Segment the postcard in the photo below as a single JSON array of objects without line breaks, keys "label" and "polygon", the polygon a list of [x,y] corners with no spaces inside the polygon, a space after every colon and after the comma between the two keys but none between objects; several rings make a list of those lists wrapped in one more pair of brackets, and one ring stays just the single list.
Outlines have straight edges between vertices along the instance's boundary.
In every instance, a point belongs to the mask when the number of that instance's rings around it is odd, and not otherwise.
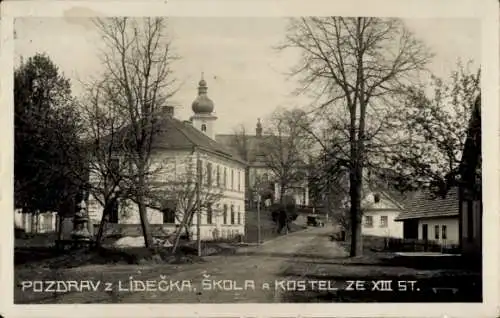
[{"label": "postcard", "polygon": [[197,317],[261,316],[266,317],[492,317],[498,314],[498,235],[499,3],[495,1],[249,1],[6,1],[1,4],[1,46],[2,149],[1,162],[3,219],[1,280],[4,291],[0,313],[6,317],[135,317],[144,316]]}]

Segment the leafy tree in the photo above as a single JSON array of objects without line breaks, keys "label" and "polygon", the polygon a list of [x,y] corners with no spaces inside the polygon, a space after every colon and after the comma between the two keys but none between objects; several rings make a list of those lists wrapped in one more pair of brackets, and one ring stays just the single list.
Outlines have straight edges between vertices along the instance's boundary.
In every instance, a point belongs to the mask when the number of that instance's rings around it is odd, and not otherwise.
[{"label": "leafy tree", "polygon": [[[60,72],[58,68],[46,54],[37,54],[22,63],[14,72],[15,136],[14,154],[15,158],[14,169],[15,187],[14,185],[15,206],[22,208],[24,213],[34,213],[38,211],[58,211],[60,216],[74,212],[75,204],[82,198],[81,185],[69,172],[73,169],[79,169],[83,167],[78,136],[80,122],[78,114],[75,110],[70,83]],[[68,161],[72,161],[72,167],[68,165]],[[70,156],[72,160],[66,160]]]},{"label": "leafy tree", "polygon": [[387,143],[394,146],[379,153],[383,156],[380,160],[386,163],[385,175],[403,190],[412,190],[424,187],[429,188],[435,194],[444,195],[450,187],[456,186],[459,178],[459,168],[467,136],[467,130],[475,101],[480,92],[480,70],[471,71],[471,62],[465,65],[458,61],[456,70],[452,71],[448,79],[443,79],[433,76],[430,87],[415,86],[409,87],[404,101],[405,105],[398,114],[398,118],[393,122],[394,128],[401,132],[397,138],[387,136]]},{"label": "leafy tree", "polygon": [[327,151],[338,164],[349,170],[350,222],[352,229],[350,255],[355,256],[362,254],[361,228],[361,197],[363,169],[368,165],[368,153],[377,146],[377,135],[386,129],[391,117],[397,110],[394,104],[394,97],[404,93],[405,84],[410,84],[425,67],[432,56],[422,42],[415,38],[399,19],[353,17],[354,18],[332,17],[293,18],[287,32],[285,43],[279,48],[296,50],[302,54],[291,75],[299,77],[300,86],[296,93],[307,94],[314,98],[315,109],[329,120],[327,130],[335,143],[324,143]]}]

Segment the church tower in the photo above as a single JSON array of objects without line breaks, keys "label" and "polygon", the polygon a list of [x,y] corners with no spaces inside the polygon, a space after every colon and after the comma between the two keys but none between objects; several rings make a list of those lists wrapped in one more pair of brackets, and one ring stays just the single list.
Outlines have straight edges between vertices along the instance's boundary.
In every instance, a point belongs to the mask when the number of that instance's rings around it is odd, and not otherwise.
[{"label": "church tower", "polygon": [[207,96],[207,84],[203,77],[203,72],[202,77],[199,83],[198,92],[198,97],[193,101],[192,106],[192,110],[194,114],[191,118],[192,125],[210,138],[215,140],[215,134],[214,125],[217,118],[214,114],[214,104],[212,100]]}]

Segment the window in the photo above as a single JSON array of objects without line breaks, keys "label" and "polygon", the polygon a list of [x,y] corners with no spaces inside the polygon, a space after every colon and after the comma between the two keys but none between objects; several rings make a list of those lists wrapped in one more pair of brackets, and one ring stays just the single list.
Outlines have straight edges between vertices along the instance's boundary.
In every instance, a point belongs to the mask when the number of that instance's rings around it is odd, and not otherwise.
[{"label": "window", "polygon": [[231,169],[231,190],[234,190],[234,171],[235,170]]},{"label": "window", "polygon": [[231,224],[235,224],[235,216],[234,205],[231,205]]},{"label": "window", "polygon": [[388,216],[381,216],[380,219],[380,227],[382,228],[386,228],[388,225]]},{"label": "window", "polygon": [[428,224],[422,224],[422,239],[424,240],[428,240],[429,236],[428,238]]},{"label": "window", "polygon": [[365,227],[371,228],[372,226],[373,228],[373,217],[371,216],[365,216]]},{"label": "window", "polygon": [[118,219],[119,219],[118,215],[119,209],[119,204],[117,200],[114,200],[111,204],[109,208],[109,218],[108,222],[111,223],[118,223]]},{"label": "window", "polygon": [[238,171],[238,191],[241,191],[241,173],[242,172]]},{"label": "window", "polygon": [[227,224],[227,214],[228,210],[227,212],[228,209],[227,204],[224,204],[223,209],[223,224]]},{"label": "window", "polygon": [[447,227],[446,225],[442,225],[442,239],[445,240],[447,239]]},{"label": "window", "polygon": [[207,210],[207,224],[212,224],[213,222],[213,212],[212,205],[208,205]]},{"label": "window", "polygon": [[175,217],[176,205],[174,201],[170,200],[167,200],[162,207],[161,211],[163,215],[163,224],[168,223],[172,224],[175,223]]},{"label": "window", "polygon": [[206,132],[207,129],[206,124],[202,124],[201,126],[201,130],[202,132]]},{"label": "window", "polygon": [[381,194],[378,193],[374,194],[374,201],[375,203],[379,203],[380,201],[380,195]]},{"label": "window", "polygon": [[223,184],[224,188],[227,188],[227,169],[225,166],[224,169]]},{"label": "window", "polygon": [[216,184],[219,188],[220,184],[220,167],[221,166],[217,165],[216,170]]},{"label": "window", "polygon": [[435,225],[435,239],[438,240],[439,240],[439,232],[440,228],[439,230],[439,225]]},{"label": "window", "polygon": [[212,184],[212,163],[208,162],[210,163],[207,163],[207,183],[210,187]]},{"label": "window", "polygon": [[163,223],[175,223],[175,212],[173,209],[169,208],[166,208],[162,210],[163,216]]},{"label": "window", "polygon": [[238,210],[237,219],[237,223],[240,224],[241,224],[241,217],[240,206],[237,206],[237,212]]}]

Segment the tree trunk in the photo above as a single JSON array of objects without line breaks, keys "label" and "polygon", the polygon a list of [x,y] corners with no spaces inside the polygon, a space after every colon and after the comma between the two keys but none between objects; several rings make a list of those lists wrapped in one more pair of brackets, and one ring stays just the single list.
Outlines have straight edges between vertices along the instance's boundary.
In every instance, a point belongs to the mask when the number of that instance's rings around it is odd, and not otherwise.
[{"label": "tree trunk", "polygon": [[180,237],[183,229],[188,222],[189,218],[189,214],[192,214],[192,212],[189,212],[184,214],[183,219],[179,225],[178,229],[176,229],[176,230],[175,238],[172,250],[172,254],[174,254],[178,247],[180,241]]},{"label": "tree trunk", "polygon": [[172,249],[172,254],[174,254],[177,249],[179,245],[180,238],[183,227],[181,223],[176,231],[174,243]]},{"label": "tree trunk", "polygon": [[361,194],[362,178],[361,153],[360,147],[362,143],[356,134],[356,117],[355,106],[351,115],[350,140],[350,160],[349,177],[350,211],[349,215],[351,231],[351,237],[350,256],[353,257],[362,255],[362,246],[361,223],[360,213],[361,211]]},{"label": "tree trunk", "polygon": [[57,216],[58,228],[58,232],[57,234],[58,240],[62,240],[63,238],[63,224],[64,219],[62,215],[58,213]]},{"label": "tree trunk", "polygon": [[104,234],[105,227],[107,223],[108,219],[109,211],[112,207],[112,202],[111,204],[108,200],[105,204],[101,218],[97,235],[96,234],[95,244],[96,248],[101,246],[101,242]]},{"label": "tree trunk", "polygon": [[285,191],[286,189],[284,185],[282,184],[280,184],[280,203],[283,203],[281,204],[285,203],[284,201]]},{"label": "tree trunk", "polygon": [[89,211],[88,204],[86,206],[86,211],[85,211],[88,222],[87,223],[87,228],[92,237],[94,237],[94,225],[91,220]]},{"label": "tree trunk", "polygon": [[355,162],[353,167],[351,168],[350,177],[350,204],[351,238],[350,256],[353,257],[362,255],[363,248],[362,247],[361,215],[361,196],[362,182],[361,177],[362,173],[362,169],[359,162]]},{"label": "tree trunk", "polygon": [[191,237],[189,229],[189,225],[187,224],[185,224],[184,227],[185,232],[187,241],[191,241]]},{"label": "tree trunk", "polygon": [[146,248],[150,248],[152,245],[152,235],[149,224],[149,221],[147,217],[147,211],[144,198],[145,182],[144,171],[144,167],[140,167],[139,172],[137,195],[137,199],[142,230],[144,238]]},{"label": "tree trunk", "polygon": [[38,211],[33,211],[31,214],[31,232],[35,234],[38,233],[37,222],[37,217]]}]

